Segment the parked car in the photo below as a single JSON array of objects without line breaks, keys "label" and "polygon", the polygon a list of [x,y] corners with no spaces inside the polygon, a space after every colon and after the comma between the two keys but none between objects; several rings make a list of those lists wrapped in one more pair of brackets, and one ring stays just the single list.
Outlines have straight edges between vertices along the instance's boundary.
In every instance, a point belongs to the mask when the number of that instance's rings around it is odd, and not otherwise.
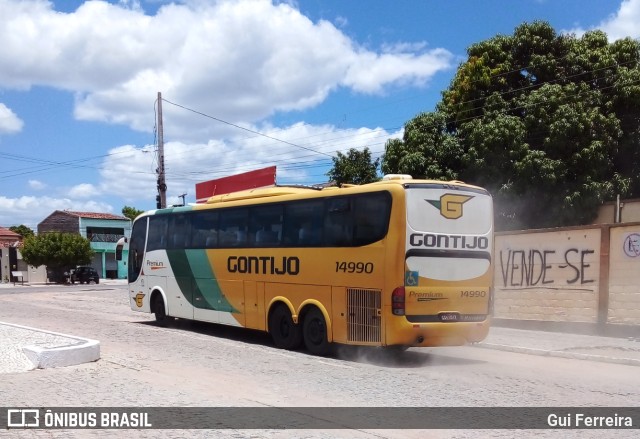
[{"label": "parked car", "polygon": [[93,282],[98,285],[99,281],[99,276],[97,271],[93,267],[87,266],[80,266],[73,271],[71,275],[71,282],[72,284],[76,282],[83,283],[88,283]]}]

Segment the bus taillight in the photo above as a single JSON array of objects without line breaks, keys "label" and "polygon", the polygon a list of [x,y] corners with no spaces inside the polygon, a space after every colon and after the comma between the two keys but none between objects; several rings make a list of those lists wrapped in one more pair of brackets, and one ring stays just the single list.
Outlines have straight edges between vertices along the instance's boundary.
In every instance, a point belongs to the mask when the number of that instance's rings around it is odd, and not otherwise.
[{"label": "bus taillight", "polygon": [[400,316],[405,315],[405,290],[404,286],[395,289],[392,294],[392,311],[394,315],[398,315]]}]

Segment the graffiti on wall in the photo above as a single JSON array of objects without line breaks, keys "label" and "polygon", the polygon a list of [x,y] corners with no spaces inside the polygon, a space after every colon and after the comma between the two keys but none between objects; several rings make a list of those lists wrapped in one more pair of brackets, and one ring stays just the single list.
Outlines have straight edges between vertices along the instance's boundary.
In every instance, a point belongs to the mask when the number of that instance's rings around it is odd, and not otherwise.
[{"label": "graffiti on wall", "polygon": [[553,288],[560,286],[587,286],[596,282],[598,272],[592,261],[595,250],[587,248],[570,248],[562,251],[554,250],[531,249],[510,249],[500,250],[498,257],[502,286],[512,289],[522,289],[534,287]]}]

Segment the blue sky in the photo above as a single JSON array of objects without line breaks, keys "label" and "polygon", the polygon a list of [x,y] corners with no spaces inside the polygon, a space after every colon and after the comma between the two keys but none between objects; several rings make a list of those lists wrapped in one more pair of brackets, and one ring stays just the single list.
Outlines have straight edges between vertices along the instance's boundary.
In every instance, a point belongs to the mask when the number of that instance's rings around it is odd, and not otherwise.
[{"label": "blue sky", "polygon": [[[388,138],[401,136],[403,124],[420,112],[433,110],[471,44],[501,34],[511,34],[520,23],[546,19],[559,32],[581,33],[594,28],[605,30],[611,39],[640,36],[640,0],[525,0],[393,1],[383,0],[216,1],[192,0],[170,3],[159,0],[91,1],[0,0],[0,187],[0,226],[25,224],[35,229],[38,223],[56,209],[119,213],[125,204],[143,210],[155,208],[156,182],[155,109],[157,93],[162,91],[165,150],[169,205],[181,202],[178,196],[186,192],[186,202],[195,202],[195,183],[267,166],[278,166],[278,183],[324,183],[334,152],[367,147],[379,157]],[[259,136],[220,121],[228,122],[271,137]]]}]

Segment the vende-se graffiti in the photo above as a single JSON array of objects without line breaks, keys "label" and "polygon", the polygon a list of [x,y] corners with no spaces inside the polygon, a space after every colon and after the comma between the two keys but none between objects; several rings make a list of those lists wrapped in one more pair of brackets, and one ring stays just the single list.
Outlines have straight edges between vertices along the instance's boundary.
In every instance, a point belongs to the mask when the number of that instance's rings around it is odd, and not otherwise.
[{"label": "vende-se graffiti", "polygon": [[500,250],[500,262],[503,286],[510,287],[548,286],[560,281],[569,285],[578,284],[582,285],[594,282],[594,270],[589,262],[589,255],[594,254],[595,250],[587,249],[569,248],[563,253],[561,261],[557,261],[557,250],[524,249],[520,250]]}]

